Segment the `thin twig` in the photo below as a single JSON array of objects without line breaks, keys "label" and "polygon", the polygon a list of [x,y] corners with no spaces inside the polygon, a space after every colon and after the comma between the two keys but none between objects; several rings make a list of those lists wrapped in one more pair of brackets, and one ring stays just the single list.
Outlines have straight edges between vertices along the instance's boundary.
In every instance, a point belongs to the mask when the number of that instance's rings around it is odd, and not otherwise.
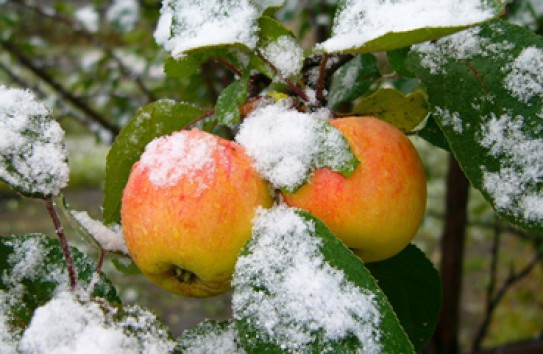
[{"label": "thin twig", "polygon": [[214,57],[211,59],[221,64],[227,68],[234,73],[234,74],[238,76],[242,76],[242,72],[232,64],[223,58],[218,57]]},{"label": "thin twig", "polygon": [[516,283],[523,279],[540,263],[543,258],[543,252],[537,252],[535,256],[532,259],[523,269],[516,273],[510,273],[507,278],[488,304],[486,314],[482,324],[481,325],[476,336],[473,346],[473,351],[474,353],[479,350],[483,339],[484,339],[488,330],[493,315],[495,310],[506,294]]},{"label": "thin twig", "polygon": [[480,351],[482,342],[486,334],[487,329],[491,319],[493,310],[492,305],[496,287],[498,274],[497,269],[498,268],[501,236],[502,231],[498,221],[496,220],[494,224],[494,231],[491,251],[490,278],[486,293],[485,309],[485,313],[483,321],[476,334],[472,346],[472,352]]},{"label": "thin twig", "polygon": [[77,284],[77,273],[72,256],[68,242],[62,225],[54,206],[55,204],[53,198],[54,197],[50,197],[46,199],[45,198],[46,208],[52,220],[55,227],[55,231],[59,239],[67,268],[71,287],[72,291],[76,290]]},{"label": "thin twig", "polygon": [[329,55],[325,54],[322,59],[320,64],[319,71],[319,75],[317,83],[316,97],[319,102],[324,106],[326,103],[326,99],[324,96],[325,79],[326,75],[326,68],[328,61]]},{"label": "thin twig", "polygon": [[99,276],[102,271],[103,266],[106,253],[106,252],[100,245],[99,248],[99,256],[97,264],[95,269],[95,273]]}]

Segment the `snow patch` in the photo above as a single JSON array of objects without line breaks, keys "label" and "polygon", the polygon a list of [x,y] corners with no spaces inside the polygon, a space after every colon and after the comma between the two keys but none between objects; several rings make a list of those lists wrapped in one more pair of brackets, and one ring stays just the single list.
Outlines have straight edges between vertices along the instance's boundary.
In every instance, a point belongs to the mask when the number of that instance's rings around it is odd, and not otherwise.
[{"label": "snow patch", "polygon": [[420,64],[429,70],[431,74],[446,74],[445,66],[449,60],[469,60],[476,56],[489,57],[503,57],[509,49],[514,48],[514,44],[506,41],[499,43],[493,43],[487,38],[482,38],[480,35],[481,27],[474,27],[443,38],[435,42],[426,42],[412,46],[412,50],[421,56]]},{"label": "snow patch", "polygon": [[226,353],[233,354],[242,354],[246,352],[238,345],[237,331],[234,323],[230,323],[222,328],[217,328],[217,325],[210,321],[205,321],[196,327],[185,332],[182,336],[180,342],[183,348],[183,353],[190,354]]},{"label": "snow patch", "polygon": [[330,351],[332,343],[339,341],[353,334],[360,342],[364,353],[380,353],[382,349],[380,328],[381,318],[375,296],[360,289],[350,282],[343,273],[326,262],[320,250],[322,243],[321,239],[315,236],[315,225],[303,218],[293,209],[281,205],[270,209],[259,209],[253,223],[253,238],[248,245],[248,253],[240,256],[236,265],[234,279],[233,311],[235,320],[246,320],[262,334],[264,340],[277,344],[284,352],[309,352],[308,348],[319,335],[319,343],[325,346],[331,346],[323,352]]},{"label": "snow patch", "polygon": [[540,156],[543,149],[543,140],[532,138],[523,132],[524,120],[521,116],[513,117],[507,114],[499,116],[493,115],[487,118],[480,134],[480,144],[487,148],[492,156],[500,158],[501,165],[497,171],[490,171],[483,167],[483,185],[494,201],[496,208],[503,211],[513,211],[517,217],[522,217],[533,222],[543,222],[543,192],[535,187],[543,181],[543,161]]},{"label": "snow patch", "polygon": [[276,68],[277,68],[280,74],[283,78],[287,78],[295,76],[299,73],[303,65],[303,51],[294,38],[287,35],[282,35],[277,40],[270,43],[262,50],[262,55]]},{"label": "snow patch", "polygon": [[504,68],[508,73],[504,80],[505,88],[509,90],[511,94],[522,102],[527,103],[534,97],[538,97],[543,100],[543,49],[532,46],[524,49],[511,65]]},{"label": "snow patch", "polygon": [[462,120],[458,112],[452,112],[445,108],[439,107],[434,107],[434,114],[438,116],[443,125],[450,127],[458,134],[462,134],[463,130]]},{"label": "snow patch", "polygon": [[106,251],[122,253],[126,255],[129,255],[128,249],[125,243],[121,227],[118,225],[114,225],[111,227],[107,227],[101,222],[90,217],[86,211],[70,211],[71,214],[76,220],[94,239]]},{"label": "snow patch", "polygon": [[256,46],[258,39],[258,27],[256,21],[262,13],[266,6],[279,4],[281,1],[267,1],[263,4],[255,5],[249,0],[164,0],[161,10],[161,15],[154,35],[157,43],[162,46],[176,58],[184,56],[185,52],[195,48],[216,45],[240,43],[252,49]]},{"label": "snow patch", "polygon": [[94,7],[89,5],[90,6],[85,6],[80,8],[76,10],[74,15],[76,19],[80,22],[84,29],[90,32],[97,32],[99,29],[99,20],[100,22],[99,14]]},{"label": "snow patch", "polygon": [[264,106],[254,111],[244,120],[236,137],[236,141],[244,147],[252,160],[256,170],[276,188],[285,188],[289,190],[294,190],[308,178],[313,168],[327,166],[343,166],[351,157],[347,143],[339,131],[331,127],[323,116],[323,112],[313,113],[303,113],[284,107],[280,104]]}]

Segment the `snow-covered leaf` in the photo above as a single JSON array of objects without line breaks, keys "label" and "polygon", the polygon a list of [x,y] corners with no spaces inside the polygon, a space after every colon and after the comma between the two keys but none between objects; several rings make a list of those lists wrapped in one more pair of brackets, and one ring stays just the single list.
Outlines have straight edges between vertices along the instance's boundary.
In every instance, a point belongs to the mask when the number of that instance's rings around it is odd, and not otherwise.
[{"label": "snow-covered leaf", "polygon": [[501,21],[495,21],[442,39],[434,43],[425,43],[414,46],[408,57],[409,68],[426,84],[433,117],[444,133],[452,150],[472,184],[481,191],[500,215],[520,226],[535,231],[543,230],[543,125],[543,38],[524,28]]},{"label": "snow-covered leaf", "polygon": [[500,14],[503,9],[503,4],[501,0],[368,0],[364,1],[350,0],[341,0],[338,6],[333,25],[331,38],[317,45],[316,49],[327,52],[339,52],[362,53],[390,50],[407,46],[412,44],[435,39],[491,19]]},{"label": "snow-covered leaf", "polygon": [[144,354],[172,352],[175,344],[165,326],[157,320],[156,316],[149,311],[137,306],[129,306],[121,308],[113,307],[106,303],[95,301],[84,294],[65,292],[55,295],[51,300],[36,310],[28,327],[23,334],[18,349],[21,354],[52,353],[60,354],[83,353],[99,353],[122,354],[140,353]]},{"label": "snow-covered leaf", "polygon": [[127,181],[133,164],[139,159],[147,144],[157,137],[183,129],[204,113],[204,110],[187,103],[177,103],[171,100],[160,100],[140,108],[130,122],[125,126],[117,137],[110,150],[107,157],[103,212],[104,224],[118,223],[120,219],[120,210],[122,193]]},{"label": "snow-covered leaf", "polygon": [[320,113],[303,113],[283,107],[280,102],[274,105],[269,105],[255,110],[245,119],[236,138],[237,142],[244,146],[258,172],[275,187],[290,192],[294,191],[306,182],[311,173],[315,168],[328,167],[348,177],[356,168],[358,161],[352,152],[347,141],[340,132],[329,123],[330,112],[326,110]]},{"label": "snow-covered leaf", "polygon": [[434,333],[441,307],[442,292],[440,276],[431,262],[420,249],[413,245],[409,245],[402,252],[391,258],[378,262],[369,263],[365,266],[377,280],[379,285],[389,300],[399,320],[417,351],[421,350]]},{"label": "snow-covered leaf", "polygon": [[262,208],[254,221],[253,236],[238,258],[234,275],[233,314],[241,343],[247,352],[259,353],[264,352],[282,353],[319,352],[410,353],[414,350],[385,296],[379,288],[375,280],[360,260],[334,236],[324,224],[310,214],[281,205],[267,210]]},{"label": "snow-covered leaf", "polygon": [[[0,317],[4,318],[13,335],[19,338],[23,329],[28,325],[36,308],[46,303],[56,294],[70,288],[69,278],[59,240],[49,238],[43,235],[36,234],[24,236],[0,236]],[[94,277],[95,264],[82,253],[73,247],[72,254],[78,274],[79,287],[84,291],[92,283],[92,296],[102,298],[114,304],[119,304],[120,301],[113,286],[102,273],[98,279]]]},{"label": "snow-covered leaf", "polygon": [[68,183],[69,171],[63,130],[57,122],[51,118],[49,111],[30,91],[18,89],[10,89],[0,84],[0,178],[20,193],[28,197],[35,197],[42,198],[52,196],[57,196]]},{"label": "snow-covered leaf", "polygon": [[258,3],[248,0],[164,0],[162,6],[161,13],[154,36],[157,43],[161,45],[175,58],[180,58],[193,49],[207,47],[236,45],[254,49],[258,40],[258,28],[257,21],[267,7],[280,5],[282,1],[267,1]]},{"label": "snow-covered leaf", "polygon": [[402,92],[395,89],[385,88],[377,91],[371,95],[360,99],[353,110],[358,115],[377,117],[395,126],[405,132],[411,131],[421,123],[426,117],[428,113],[428,104],[425,96],[419,92],[414,92],[404,96]]},{"label": "snow-covered leaf", "polygon": [[178,340],[178,345],[175,353],[190,354],[224,353],[235,354],[244,354],[244,350],[240,346],[236,328],[233,321],[218,322],[210,320],[206,320],[194,327],[185,331]]},{"label": "snow-covered leaf", "polygon": [[346,64],[336,71],[333,77],[332,82],[328,96],[328,106],[332,108],[339,103],[353,100],[359,97],[368,90],[374,81],[380,77],[379,66],[376,57],[370,54],[363,54],[355,57]]},{"label": "snow-covered leaf", "polygon": [[260,28],[258,46],[262,56],[278,70],[279,74],[282,78],[290,78],[298,75],[303,65],[303,51],[292,32],[284,26],[281,22],[269,17],[264,16],[259,19],[258,23]]}]

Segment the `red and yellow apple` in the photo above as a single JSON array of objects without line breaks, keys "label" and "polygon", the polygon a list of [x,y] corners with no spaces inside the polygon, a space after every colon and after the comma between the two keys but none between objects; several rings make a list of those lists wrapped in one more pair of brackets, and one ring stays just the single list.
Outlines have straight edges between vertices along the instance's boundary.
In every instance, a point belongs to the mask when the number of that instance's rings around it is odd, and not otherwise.
[{"label": "red and yellow apple", "polygon": [[379,261],[394,256],[407,246],[415,235],[422,221],[426,205],[426,182],[425,173],[419,155],[410,141],[401,131],[392,125],[376,118],[368,117],[349,117],[332,120],[331,124],[342,132],[360,163],[352,174],[348,178],[327,168],[322,168],[315,170],[309,181],[293,194],[283,193],[285,203],[290,206],[305,209],[323,221],[331,230],[340,239],[365,262]]},{"label": "red and yellow apple", "polygon": [[181,295],[201,297],[219,294],[229,290],[231,279],[238,253],[251,236],[252,220],[259,206],[270,207],[273,203],[268,184],[257,174],[243,148],[238,144],[198,130],[176,132],[169,136],[156,139],[149,145],[139,161],[134,165],[123,194],[121,212],[123,231],[128,249],[135,263],[145,275],[162,288]]}]

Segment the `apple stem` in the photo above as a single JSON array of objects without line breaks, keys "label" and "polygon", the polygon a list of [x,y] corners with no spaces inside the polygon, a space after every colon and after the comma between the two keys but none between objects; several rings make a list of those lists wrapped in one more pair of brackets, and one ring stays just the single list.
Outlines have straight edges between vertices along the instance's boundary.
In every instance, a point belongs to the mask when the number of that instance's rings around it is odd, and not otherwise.
[{"label": "apple stem", "polygon": [[46,208],[52,220],[55,227],[55,231],[60,241],[64,257],[68,272],[70,282],[71,290],[74,291],[77,286],[77,274],[67,238],[64,232],[64,229],[62,225],[59,217],[55,209],[55,204],[52,196],[45,200]]}]

